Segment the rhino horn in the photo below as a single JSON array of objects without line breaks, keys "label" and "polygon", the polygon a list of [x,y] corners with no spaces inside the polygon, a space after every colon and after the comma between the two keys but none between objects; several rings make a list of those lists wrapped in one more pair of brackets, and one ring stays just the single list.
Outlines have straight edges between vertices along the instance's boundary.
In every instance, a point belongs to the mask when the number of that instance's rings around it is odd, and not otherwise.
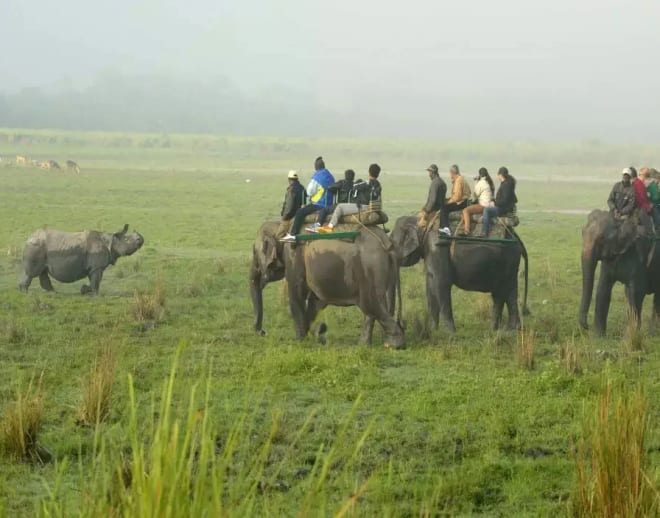
[{"label": "rhino horn", "polygon": [[121,236],[125,235],[128,230],[129,226],[128,224],[125,224],[122,230],[116,233],[117,236]]}]

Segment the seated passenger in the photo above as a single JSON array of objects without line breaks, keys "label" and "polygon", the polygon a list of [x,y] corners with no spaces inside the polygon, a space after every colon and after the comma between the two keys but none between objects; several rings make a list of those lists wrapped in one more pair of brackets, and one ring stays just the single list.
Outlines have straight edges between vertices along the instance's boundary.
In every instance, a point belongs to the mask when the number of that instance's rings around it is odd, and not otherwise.
[{"label": "seated passenger", "polygon": [[498,171],[498,177],[501,183],[496,195],[493,206],[485,207],[483,212],[482,231],[481,237],[488,237],[490,232],[491,219],[495,217],[502,216],[511,212],[518,200],[515,193],[516,181],[509,173],[507,167],[500,167]]},{"label": "seated passenger", "polygon": [[[422,208],[418,217],[418,227],[426,227],[429,223],[434,213],[440,211],[444,206],[447,189],[446,183],[439,177],[438,168],[436,164],[432,164],[425,170],[429,173],[430,183],[426,204]],[[444,228],[443,231],[448,234],[450,233],[449,228]]]},{"label": "seated passenger", "polygon": [[474,203],[464,208],[462,214],[463,230],[458,232],[458,235],[469,235],[471,232],[471,216],[474,214],[482,214],[485,208],[493,205],[494,190],[494,184],[486,168],[483,167],[479,169],[478,176],[474,178],[476,182],[473,193]]},{"label": "seated passenger", "polygon": [[286,242],[295,242],[296,236],[301,230],[305,217],[324,208],[332,205],[332,194],[327,188],[334,183],[334,178],[330,172],[326,169],[322,157],[318,157],[315,162],[315,172],[307,187],[307,196],[309,197],[310,203],[296,211],[293,224],[290,231],[280,240]]},{"label": "seated passenger", "polygon": [[619,220],[629,216],[634,211],[635,205],[635,193],[631,181],[632,174],[630,168],[625,168],[622,173],[622,180],[614,185],[611,191],[607,201],[610,212],[614,219]]},{"label": "seated passenger", "polygon": [[467,207],[469,198],[471,194],[470,187],[460,173],[459,166],[454,164],[451,167],[449,172],[452,185],[452,190],[451,195],[446,201],[441,210],[441,225],[447,227],[449,226],[449,213],[451,212],[460,211]]},{"label": "seated passenger", "polygon": [[311,226],[306,228],[307,231],[312,232],[317,232],[319,227],[325,222],[328,214],[332,212],[337,204],[349,202],[350,194],[354,184],[355,172],[351,169],[346,170],[344,179],[338,181],[329,186],[328,190],[333,194],[335,204],[332,208],[328,207],[325,207],[320,210],[316,223]]},{"label": "seated passenger", "polygon": [[328,233],[332,232],[343,216],[359,213],[364,206],[368,207],[371,201],[381,201],[382,188],[378,179],[381,169],[378,164],[371,164],[369,167],[369,182],[356,182],[351,193],[349,203],[342,203],[337,205],[328,224],[319,228],[317,232],[324,233]]}]

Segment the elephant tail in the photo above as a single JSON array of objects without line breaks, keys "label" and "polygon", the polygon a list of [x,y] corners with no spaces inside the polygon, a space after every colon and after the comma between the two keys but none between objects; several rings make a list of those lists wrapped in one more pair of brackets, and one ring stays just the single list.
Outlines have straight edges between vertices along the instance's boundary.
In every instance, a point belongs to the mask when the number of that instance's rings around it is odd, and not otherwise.
[{"label": "elephant tail", "polygon": [[521,248],[521,252],[524,262],[524,295],[522,311],[523,315],[530,315],[531,313],[528,306],[528,286],[529,266],[528,253],[524,244],[522,240],[516,232],[511,229],[513,235],[519,244]]},{"label": "elephant tail", "polygon": [[397,260],[395,262],[396,267],[395,282],[395,288],[397,300],[397,305],[396,320],[399,327],[403,329],[402,316],[402,296],[401,292],[400,271]]}]

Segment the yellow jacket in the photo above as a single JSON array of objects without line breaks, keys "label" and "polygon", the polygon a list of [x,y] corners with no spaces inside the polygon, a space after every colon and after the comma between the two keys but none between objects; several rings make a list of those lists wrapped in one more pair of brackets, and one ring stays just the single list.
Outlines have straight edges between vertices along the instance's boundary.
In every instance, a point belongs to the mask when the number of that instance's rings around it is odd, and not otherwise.
[{"label": "yellow jacket", "polygon": [[471,193],[470,187],[464,179],[462,175],[457,175],[452,181],[452,192],[451,196],[446,203],[459,203],[466,200],[470,197]]}]

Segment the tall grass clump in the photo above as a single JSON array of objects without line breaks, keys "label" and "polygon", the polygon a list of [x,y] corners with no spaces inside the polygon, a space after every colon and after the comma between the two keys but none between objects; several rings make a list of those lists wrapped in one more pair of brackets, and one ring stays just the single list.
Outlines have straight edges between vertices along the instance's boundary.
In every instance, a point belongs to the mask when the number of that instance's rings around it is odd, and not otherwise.
[{"label": "tall grass clump", "polygon": [[161,277],[157,277],[153,291],[148,292],[136,290],[134,294],[134,298],[132,306],[132,310],[134,318],[139,321],[150,321],[148,320],[159,321],[164,317],[165,310],[166,294],[164,284]]},{"label": "tall grass clump", "polygon": [[[59,495],[64,489],[58,485],[47,487],[48,498],[39,505],[42,516],[66,516],[73,511],[80,516],[169,517],[192,516],[248,516],[289,514],[281,505],[298,507],[298,516],[317,514],[340,516],[356,508],[371,479],[357,475],[361,451],[374,421],[367,423],[357,440],[346,440],[347,432],[354,429],[359,397],[353,408],[338,426],[333,438],[318,445],[313,462],[303,478],[290,476],[289,466],[299,458],[299,443],[305,440],[317,416],[313,411],[294,432],[283,430],[286,418],[278,409],[266,409],[264,400],[255,402],[251,391],[237,416],[217,420],[212,417],[210,375],[207,379],[205,397],[199,398],[196,387],[191,387],[187,411],[182,417],[172,413],[178,350],[169,378],[163,386],[159,405],[152,402],[151,412],[145,412],[138,403],[133,382],[129,376],[129,413],[126,444],[122,447],[107,445],[99,433],[90,467],[80,466],[80,501],[67,501]],[[284,503],[280,495],[294,484],[299,484],[296,499]],[[331,498],[338,485],[343,488],[340,499]]]},{"label": "tall grass clump", "polygon": [[631,354],[645,351],[644,350],[645,344],[645,336],[642,330],[638,316],[632,310],[628,309],[624,337],[621,343],[621,351],[626,354]]},{"label": "tall grass clump", "polygon": [[574,334],[570,341],[562,345],[559,350],[560,363],[568,374],[579,374],[582,372],[581,361],[582,354],[575,342],[575,338]]},{"label": "tall grass clump", "polygon": [[2,423],[2,442],[5,452],[11,457],[22,460],[42,461],[38,444],[38,437],[41,430],[44,410],[42,381],[43,377],[43,372],[37,383],[31,380],[24,392],[19,388],[13,401],[9,402],[5,410]]},{"label": "tall grass clump", "polygon": [[647,414],[647,400],[643,390],[639,388],[613,400],[611,386],[609,383],[600,397],[594,414],[586,421],[582,438],[577,449],[575,488],[572,501],[572,511],[574,516],[636,517],[657,516],[660,511],[660,499],[656,485],[649,477],[645,470],[645,437],[648,425]]},{"label": "tall grass clump", "polygon": [[105,344],[101,349],[96,356],[87,378],[83,387],[82,399],[79,411],[79,423],[88,426],[96,425],[106,420],[110,414],[111,408],[115,367],[115,357],[113,348],[109,344]]},{"label": "tall grass clump", "polygon": [[536,336],[534,330],[530,330],[523,327],[518,333],[516,352],[517,361],[520,367],[527,370],[533,370],[535,366],[535,358]]}]

